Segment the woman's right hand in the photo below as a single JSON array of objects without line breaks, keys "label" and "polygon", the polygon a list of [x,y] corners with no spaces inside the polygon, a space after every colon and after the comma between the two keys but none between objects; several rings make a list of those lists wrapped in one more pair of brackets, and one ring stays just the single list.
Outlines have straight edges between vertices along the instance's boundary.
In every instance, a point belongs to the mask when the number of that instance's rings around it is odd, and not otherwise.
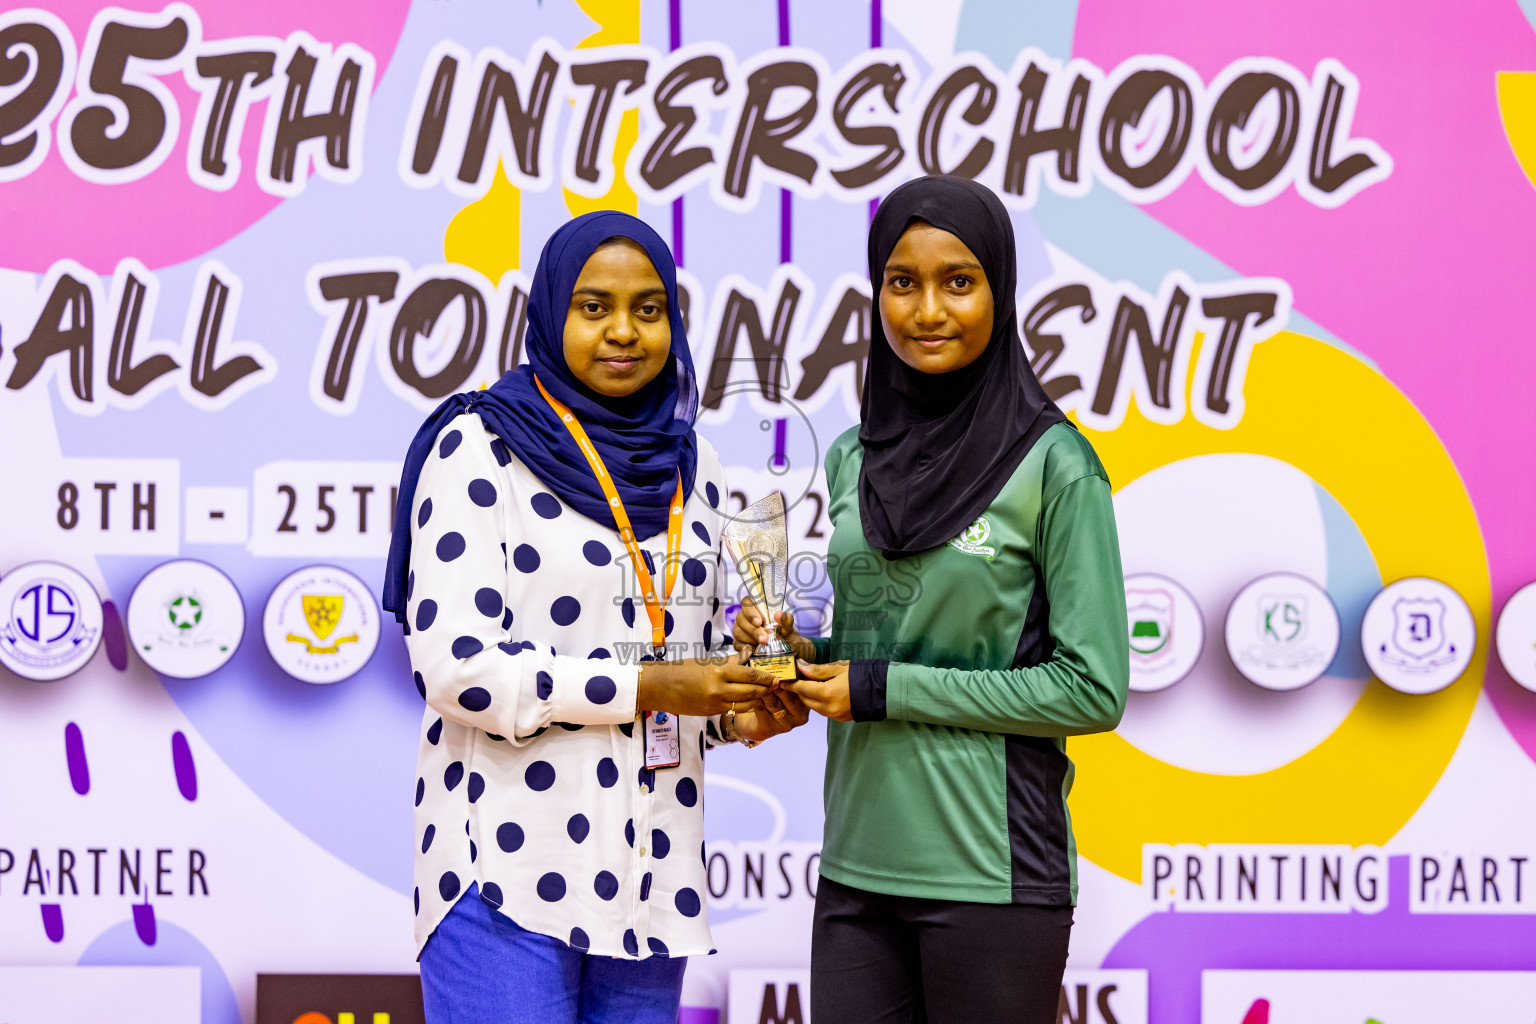
[{"label": "woman's right hand", "polygon": [[637,711],[662,711],[682,715],[707,717],[723,713],[733,705],[742,710],[757,704],[775,681],[769,673],[744,664],[739,653],[726,658],[642,662],[638,691]]},{"label": "woman's right hand", "polygon": [[[772,637],[767,628],[763,614],[749,598],[744,597],[733,628],[733,642],[739,652],[748,658],[757,646],[768,642]],[[777,633],[792,648],[799,659],[809,662],[815,662],[815,652],[813,642],[797,633],[793,613],[787,610],[778,614]]]}]

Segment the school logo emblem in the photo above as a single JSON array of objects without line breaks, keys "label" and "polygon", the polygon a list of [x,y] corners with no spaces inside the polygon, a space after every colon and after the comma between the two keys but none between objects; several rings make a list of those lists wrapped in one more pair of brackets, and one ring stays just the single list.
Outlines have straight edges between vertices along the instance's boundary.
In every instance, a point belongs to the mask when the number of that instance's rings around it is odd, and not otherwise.
[{"label": "school logo emblem", "polygon": [[[345,596],[340,594],[326,595],[303,595],[302,602],[304,617],[319,642],[329,638],[340,620],[345,607]],[[359,642],[358,634],[337,637],[328,647],[316,647],[310,644],[307,638],[289,634],[287,640],[305,645],[309,654],[335,654],[342,644]]]},{"label": "school logo emblem", "polygon": [[196,596],[189,594],[183,594],[173,599],[168,606],[167,611],[172,627],[181,632],[191,630],[201,623],[202,607]]},{"label": "school logo emblem", "polygon": [[1295,574],[1277,573],[1254,580],[1241,590],[1229,608],[1225,630],[1228,652],[1239,672],[1257,685],[1274,690],[1292,690],[1312,682],[1324,673],[1338,651],[1340,627],[1337,612],[1327,592],[1311,581]]},{"label": "school logo emblem", "polygon": [[1439,598],[1423,599],[1404,599],[1393,602],[1394,626],[1389,647],[1381,653],[1384,658],[1397,664],[1407,671],[1416,672],[1429,671],[1455,657],[1455,645],[1447,640],[1444,627],[1445,605]]},{"label": "school logo emblem", "polygon": [[126,624],[131,646],[148,666],[161,675],[183,679],[198,678],[216,671],[233,657],[244,635],[245,615],[242,597],[230,578],[213,566],[197,560],[181,559],[161,564],[142,578],[129,599]]},{"label": "school logo emblem", "polygon": [[1527,584],[1514,594],[1504,606],[1497,624],[1496,645],[1500,659],[1511,678],[1527,690],[1536,691],[1536,584]]},{"label": "school logo emblem", "polygon": [[991,530],[990,524],[985,516],[981,516],[958,536],[949,542],[949,546],[968,554],[980,555],[991,562],[996,552],[994,547],[986,546],[986,541],[990,538]]},{"label": "school logo emblem", "polygon": [[1169,687],[1183,679],[1200,659],[1204,638],[1202,614],[1192,595],[1176,581],[1152,574],[1135,574],[1125,578],[1125,593],[1130,650],[1130,688],[1137,692],[1155,692]]},{"label": "school logo emblem", "polygon": [[364,583],[352,574],[332,566],[312,566],[289,575],[277,585],[268,601],[263,620],[264,639],[276,663],[295,678],[312,683],[333,683],[348,678],[369,661],[379,638],[380,626],[378,604]]},{"label": "school logo emblem", "polygon": [[102,603],[90,583],[75,570],[54,562],[36,562],[17,567],[0,580],[0,612],[5,618],[0,624],[0,663],[21,677],[37,681],[52,681],[69,676],[87,663],[101,642],[103,623]]},{"label": "school logo emblem", "polygon": [[1126,593],[1129,632],[1132,658],[1147,663],[1156,661],[1168,653],[1173,624],[1173,595],[1163,589],[1145,590],[1127,588]]},{"label": "school logo emblem", "polygon": [[1412,578],[1395,582],[1381,591],[1371,602],[1362,621],[1361,636],[1366,662],[1380,681],[1405,693],[1431,693],[1448,685],[1463,673],[1470,662],[1476,642],[1476,625],[1468,605],[1453,589],[1436,579]]},{"label": "school logo emblem", "polygon": [[1287,650],[1305,638],[1307,627],[1307,597],[1302,594],[1263,594],[1257,600],[1257,612],[1259,619],[1257,631],[1261,641],[1278,652]]}]

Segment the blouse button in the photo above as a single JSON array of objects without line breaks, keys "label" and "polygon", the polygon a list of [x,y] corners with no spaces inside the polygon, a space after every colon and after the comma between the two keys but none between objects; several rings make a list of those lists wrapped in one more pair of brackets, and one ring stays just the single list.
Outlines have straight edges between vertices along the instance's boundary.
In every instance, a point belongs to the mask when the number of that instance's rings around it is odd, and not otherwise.
[{"label": "blouse button", "polygon": [[644,857],[646,854],[646,847],[642,846],[638,848],[638,852],[639,856]]}]

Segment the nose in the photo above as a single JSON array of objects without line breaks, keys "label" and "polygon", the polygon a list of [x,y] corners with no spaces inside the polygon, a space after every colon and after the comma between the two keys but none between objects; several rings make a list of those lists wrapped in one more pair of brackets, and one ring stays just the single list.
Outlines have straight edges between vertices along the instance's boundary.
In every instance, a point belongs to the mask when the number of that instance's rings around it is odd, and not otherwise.
[{"label": "nose", "polygon": [[632,314],[626,309],[621,309],[616,311],[610,319],[605,332],[605,340],[617,345],[624,346],[634,344],[638,339],[638,333]]},{"label": "nose", "polygon": [[949,318],[944,305],[942,292],[938,284],[926,284],[922,289],[915,313],[915,321],[922,328],[935,328],[941,325]]}]

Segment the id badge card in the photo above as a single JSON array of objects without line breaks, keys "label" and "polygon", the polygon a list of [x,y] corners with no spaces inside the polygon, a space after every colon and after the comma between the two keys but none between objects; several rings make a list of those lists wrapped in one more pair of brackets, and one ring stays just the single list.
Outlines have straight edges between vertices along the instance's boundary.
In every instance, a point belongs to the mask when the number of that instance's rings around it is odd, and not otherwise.
[{"label": "id badge card", "polygon": [[644,720],[645,752],[645,769],[676,768],[680,763],[680,725],[676,715],[668,712],[646,712]]}]

